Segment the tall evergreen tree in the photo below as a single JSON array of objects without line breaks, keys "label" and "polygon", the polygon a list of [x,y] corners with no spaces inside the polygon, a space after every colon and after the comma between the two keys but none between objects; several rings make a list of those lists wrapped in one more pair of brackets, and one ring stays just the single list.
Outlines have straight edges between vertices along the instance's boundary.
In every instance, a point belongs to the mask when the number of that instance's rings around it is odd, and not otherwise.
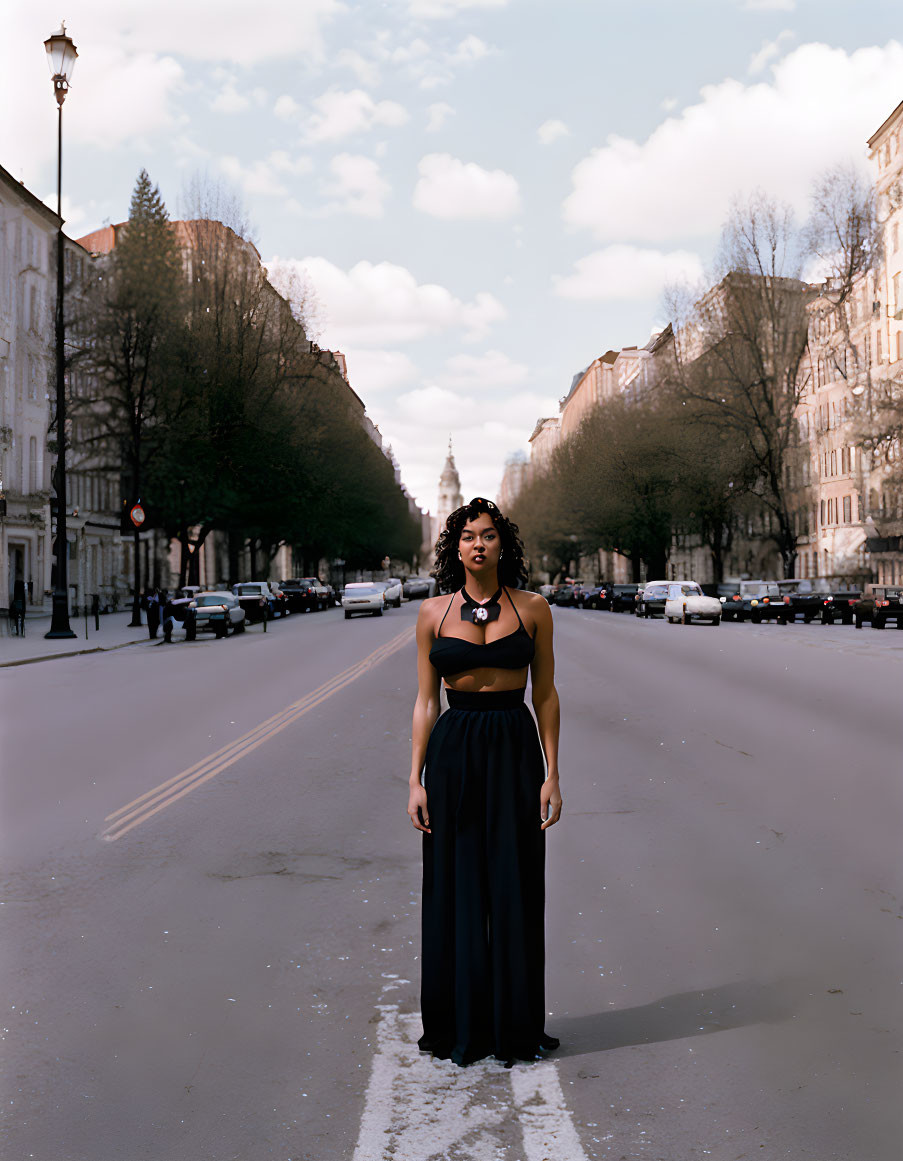
[{"label": "tall evergreen tree", "polygon": [[[110,461],[122,465],[124,505],[129,508],[139,499],[153,511],[154,497],[141,494],[149,471],[165,444],[163,434],[179,410],[177,349],[182,320],[184,281],[179,248],[160,192],[142,168],[132,195],[128,222],[120,232],[110,257],[100,265],[96,282],[86,304],[94,317],[93,341],[84,355],[97,385],[97,396],[88,402]],[[139,532],[134,530],[133,607],[132,625],[140,624],[141,574]]]}]

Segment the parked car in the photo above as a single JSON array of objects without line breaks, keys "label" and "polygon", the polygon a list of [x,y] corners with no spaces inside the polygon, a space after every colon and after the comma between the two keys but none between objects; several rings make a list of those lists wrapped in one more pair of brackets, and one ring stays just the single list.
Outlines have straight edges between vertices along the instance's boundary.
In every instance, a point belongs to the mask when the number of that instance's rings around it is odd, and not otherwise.
[{"label": "parked car", "polygon": [[370,582],[353,582],[345,586],[342,598],[345,620],[350,619],[354,613],[364,613],[382,616],[383,610],[386,605],[385,593],[377,584]]},{"label": "parked car", "polygon": [[593,586],[587,590],[584,596],[584,608],[598,610],[610,609],[612,592],[612,585],[609,583],[603,583],[599,585]]},{"label": "parked car", "polygon": [[391,605],[396,608],[401,608],[403,593],[403,582],[397,578],[389,578],[385,580],[371,582],[375,585],[382,588],[385,595],[387,605]]},{"label": "parked car", "polygon": [[316,606],[317,598],[315,590],[306,579],[298,578],[293,578],[280,581],[280,588],[284,595],[290,612],[304,612]]},{"label": "parked car", "polygon": [[854,617],[856,628],[861,629],[865,621],[869,621],[874,629],[884,629],[890,620],[894,621],[897,629],[903,629],[903,586],[868,585],[866,592],[854,607]]},{"label": "parked car", "polygon": [[814,578],[787,578],[775,582],[781,595],[781,602],[784,607],[783,623],[794,623],[799,616],[807,624],[821,616],[823,601],[828,594],[828,587]]},{"label": "parked car", "polygon": [[722,594],[719,598],[722,608],[722,619],[739,621],[748,620],[758,623],[764,619],[776,619],[784,617],[783,606],[783,596],[776,582],[760,580],[744,580],[724,585],[729,591]]},{"label": "parked car", "polygon": [[759,582],[758,586],[741,593],[740,619],[747,619],[757,625],[765,620],[774,620],[784,623],[787,618],[782,594],[776,582]]},{"label": "parked car", "polygon": [[673,624],[679,621],[686,625],[695,620],[704,620],[714,625],[720,625],[722,613],[722,603],[718,598],[704,594],[699,584],[691,581],[672,582],[667,585],[667,594],[664,606],[664,614],[668,622]]},{"label": "parked car", "polygon": [[288,611],[288,602],[280,589],[278,597],[266,581],[241,582],[232,586],[232,594],[238,598],[241,607],[245,610],[247,622],[251,623],[275,617],[278,611],[284,614]]},{"label": "parked car", "polygon": [[850,585],[841,585],[836,587],[824,597],[822,603],[821,620],[823,624],[833,624],[838,620],[843,624],[853,624],[855,619],[855,611],[863,595],[861,590],[858,586]]},{"label": "parked car", "polygon": [[408,577],[403,583],[403,596],[409,599],[422,599],[430,595],[433,582],[429,578],[415,577]]},{"label": "parked car", "polygon": [[617,584],[612,586],[610,605],[611,612],[633,612],[640,589],[639,584]]},{"label": "parked car", "polygon": [[[333,598],[331,588],[325,584],[317,577],[305,577],[289,583],[297,585],[299,590],[305,590],[305,605],[306,609],[321,611],[331,606]],[[284,587],[288,582],[282,582]]]},{"label": "parked car", "polygon": [[559,607],[578,607],[582,599],[583,589],[579,583],[567,583],[558,586],[552,600],[555,605]]},{"label": "parked car", "polygon": [[217,637],[226,637],[230,629],[237,633],[245,631],[246,613],[241,606],[237,597],[226,591],[209,591],[196,593],[193,603],[197,631],[211,629]]},{"label": "parked car", "polygon": [[665,616],[665,603],[668,596],[669,582],[663,580],[648,582],[638,593],[635,605],[635,612],[638,617],[650,618],[656,615]]}]

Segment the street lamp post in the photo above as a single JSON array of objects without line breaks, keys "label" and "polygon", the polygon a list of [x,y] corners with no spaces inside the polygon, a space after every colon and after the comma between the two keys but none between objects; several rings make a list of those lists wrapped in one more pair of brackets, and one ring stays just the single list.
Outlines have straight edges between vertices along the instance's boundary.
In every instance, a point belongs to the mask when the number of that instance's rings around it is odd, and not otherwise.
[{"label": "street lamp post", "polygon": [[56,545],[56,574],[52,602],[51,629],[44,635],[48,638],[74,638],[75,634],[70,627],[69,620],[66,461],[65,454],[66,434],[64,280],[64,241],[61,206],[62,142],[62,111],[78,52],[63,24],[60,29],[44,42],[58,106],[58,144],[57,211],[59,221],[57,245],[56,358],[57,467],[55,481],[57,504]]}]

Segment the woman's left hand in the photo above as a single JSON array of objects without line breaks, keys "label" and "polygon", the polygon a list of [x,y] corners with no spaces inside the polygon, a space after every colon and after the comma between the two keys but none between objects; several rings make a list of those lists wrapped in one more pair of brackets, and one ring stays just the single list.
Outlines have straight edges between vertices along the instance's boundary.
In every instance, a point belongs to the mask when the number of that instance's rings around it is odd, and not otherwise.
[{"label": "woman's left hand", "polygon": [[541,791],[541,829],[545,830],[559,820],[562,807],[562,800],[559,788],[559,780],[557,776],[550,776],[544,781]]}]

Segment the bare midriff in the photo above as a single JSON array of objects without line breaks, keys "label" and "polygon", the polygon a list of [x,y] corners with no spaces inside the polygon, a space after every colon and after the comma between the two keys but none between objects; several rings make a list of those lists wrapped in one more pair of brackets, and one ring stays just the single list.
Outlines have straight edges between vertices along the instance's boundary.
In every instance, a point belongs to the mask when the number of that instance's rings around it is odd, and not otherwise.
[{"label": "bare midriff", "polygon": [[463,692],[483,692],[516,690],[525,688],[527,681],[528,667],[518,670],[483,667],[453,675],[453,680],[444,679],[446,688]]}]

